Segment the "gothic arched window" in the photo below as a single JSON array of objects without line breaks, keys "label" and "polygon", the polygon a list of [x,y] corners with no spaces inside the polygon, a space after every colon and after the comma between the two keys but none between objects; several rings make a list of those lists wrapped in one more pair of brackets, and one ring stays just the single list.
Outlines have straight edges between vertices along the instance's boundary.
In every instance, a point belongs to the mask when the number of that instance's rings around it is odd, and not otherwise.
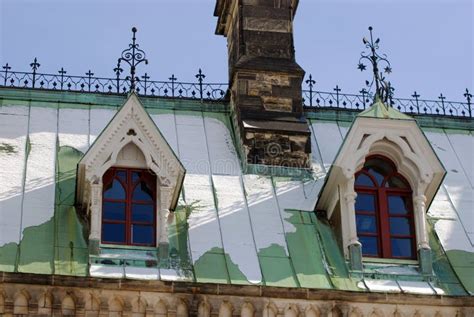
[{"label": "gothic arched window", "polygon": [[156,176],[144,169],[138,169],[118,168],[112,167],[103,175],[102,243],[142,246],[156,246]]},{"label": "gothic arched window", "polygon": [[416,258],[414,215],[413,213],[412,192],[410,186],[403,176],[398,173],[395,164],[385,157],[376,155],[367,157],[364,166],[355,176],[355,190],[357,194],[355,206],[357,235],[362,245],[362,256],[372,257],[414,259]]}]

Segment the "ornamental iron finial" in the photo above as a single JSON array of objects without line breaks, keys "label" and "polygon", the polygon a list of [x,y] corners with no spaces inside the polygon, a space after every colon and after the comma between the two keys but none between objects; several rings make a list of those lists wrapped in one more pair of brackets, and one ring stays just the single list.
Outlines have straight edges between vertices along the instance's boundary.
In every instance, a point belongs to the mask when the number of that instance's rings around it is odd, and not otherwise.
[{"label": "ornamental iron finial", "polygon": [[[392,97],[393,89],[388,81],[386,81],[384,73],[389,75],[392,71],[391,65],[387,58],[387,55],[385,54],[380,55],[377,51],[379,48],[380,39],[378,37],[374,42],[372,31],[373,30],[372,26],[369,26],[370,40],[364,37],[363,42],[368,50],[369,48],[371,53],[362,52],[359,61],[358,65],[358,69],[362,71],[366,70],[366,65],[362,63],[365,59],[372,65],[373,73],[373,79],[370,81],[366,80],[366,84],[370,91],[374,83],[376,88],[375,96],[381,99],[385,103],[389,101]],[[380,71],[381,64],[386,64],[382,71],[384,72]]]},{"label": "ornamental iron finial", "polygon": [[36,57],[35,56],[33,63],[30,63],[30,67],[32,68],[32,88],[35,88],[36,78],[37,71],[40,66],[41,66],[38,62]]},{"label": "ornamental iron finial", "polygon": [[126,76],[126,80],[130,80],[130,91],[135,90],[135,83],[138,79],[135,74],[136,74],[136,68],[140,63],[145,62],[145,64],[148,64],[148,60],[146,59],[146,55],[144,51],[139,48],[139,44],[136,43],[136,36],[137,28],[133,26],[132,31],[133,34],[132,39],[132,44],[129,44],[129,48],[123,51],[122,52],[121,56],[118,60],[117,67],[113,70],[120,69],[120,64],[122,61],[127,63],[130,67],[130,76]]},{"label": "ornamental iron finial", "polygon": [[469,116],[472,117],[471,100],[473,96],[469,91],[467,87],[463,95],[467,100],[467,107]]}]

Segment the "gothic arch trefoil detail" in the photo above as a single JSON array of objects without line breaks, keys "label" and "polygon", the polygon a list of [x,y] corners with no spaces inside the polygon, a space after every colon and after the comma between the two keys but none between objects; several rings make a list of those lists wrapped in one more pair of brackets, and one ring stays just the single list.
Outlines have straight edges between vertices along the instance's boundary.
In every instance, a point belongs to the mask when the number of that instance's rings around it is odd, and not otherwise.
[{"label": "gothic arch trefoil detail", "polygon": [[185,174],[185,169],[156,126],[134,92],[132,92],[126,101],[92,145],[78,164],[78,172],[76,192],[76,202],[89,221],[89,244],[90,252],[94,254],[98,252],[101,239],[103,177],[108,170],[113,167],[134,168],[147,170],[156,177],[155,191],[156,195],[156,246],[168,243],[166,219],[169,213],[175,209]]}]

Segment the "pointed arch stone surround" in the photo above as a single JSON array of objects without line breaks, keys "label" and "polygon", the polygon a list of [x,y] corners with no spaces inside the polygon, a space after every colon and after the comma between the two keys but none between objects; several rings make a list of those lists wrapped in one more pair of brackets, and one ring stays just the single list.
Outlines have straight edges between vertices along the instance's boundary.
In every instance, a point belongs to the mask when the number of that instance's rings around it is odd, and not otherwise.
[{"label": "pointed arch stone surround", "polygon": [[427,275],[431,274],[430,250],[426,222],[426,210],[433,199],[446,173],[444,168],[415,120],[388,119],[365,117],[357,117],[353,123],[336,157],[319,197],[317,205],[317,210],[325,210],[329,220],[338,205],[341,215],[341,222],[342,244],[346,258],[350,260],[352,268],[356,270],[362,270],[362,262],[361,245],[357,235],[355,213],[355,203],[357,195],[354,189],[355,173],[363,167],[366,157],[370,155],[382,155],[393,161],[397,167],[398,172],[408,180],[413,191],[413,198],[416,236],[419,262],[422,270]]},{"label": "pointed arch stone surround", "polygon": [[185,169],[152,120],[140,102],[136,94],[132,92],[126,101],[89,149],[78,165],[78,170],[76,200],[89,220],[89,246],[91,254],[97,254],[101,238],[102,192],[103,188],[102,177],[110,167],[117,166],[119,154],[123,148],[132,143],[143,154],[145,167],[157,175],[157,213],[156,217],[157,221],[156,236],[157,245],[168,243],[166,220],[169,212],[175,210],[185,173]]}]

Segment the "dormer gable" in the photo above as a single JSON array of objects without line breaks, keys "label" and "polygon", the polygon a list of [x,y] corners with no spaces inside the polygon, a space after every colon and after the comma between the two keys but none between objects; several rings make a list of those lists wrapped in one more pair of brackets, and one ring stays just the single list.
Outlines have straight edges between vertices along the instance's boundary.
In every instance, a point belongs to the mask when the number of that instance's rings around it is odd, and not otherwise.
[{"label": "dormer gable", "polygon": [[142,169],[154,177],[156,176],[156,186],[153,190],[156,196],[156,243],[167,242],[165,220],[168,213],[176,208],[185,173],[185,169],[141,103],[136,94],[132,92],[123,105],[98,137],[78,164],[77,190],[76,195],[77,203],[90,219],[90,240],[101,241],[101,227],[103,184],[103,177],[110,168],[127,168]]},{"label": "dormer gable", "polygon": [[[374,157],[379,157],[393,164],[393,171],[407,181],[407,188],[411,189],[412,193],[408,203],[412,209],[414,220],[413,236],[416,236],[416,247],[420,264],[422,266],[423,251],[429,250],[428,236],[426,226],[426,209],[431,203],[446,173],[444,168],[421,129],[413,118],[399,112],[376,99],[371,107],[358,115],[351,126],[326,178],[324,186],[320,193],[316,209],[326,211],[327,219],[338,219],[342,245],[346,257],[350,258],[353,269],[361,269],[360,237],[358,233],[357,216],[358,195],[355,189],[356,176],[367,168],[367,162]],[[381,196],[375,195],[376,207],[387,202],[380,202]],[[383,228],[378,227],[375,231],[383,235]],[[389,241],[391,237],[387,237],[384,241]],[[380,224],[380,218],[375,222]],[[431,264],[426,263],[425,268]]]}]

